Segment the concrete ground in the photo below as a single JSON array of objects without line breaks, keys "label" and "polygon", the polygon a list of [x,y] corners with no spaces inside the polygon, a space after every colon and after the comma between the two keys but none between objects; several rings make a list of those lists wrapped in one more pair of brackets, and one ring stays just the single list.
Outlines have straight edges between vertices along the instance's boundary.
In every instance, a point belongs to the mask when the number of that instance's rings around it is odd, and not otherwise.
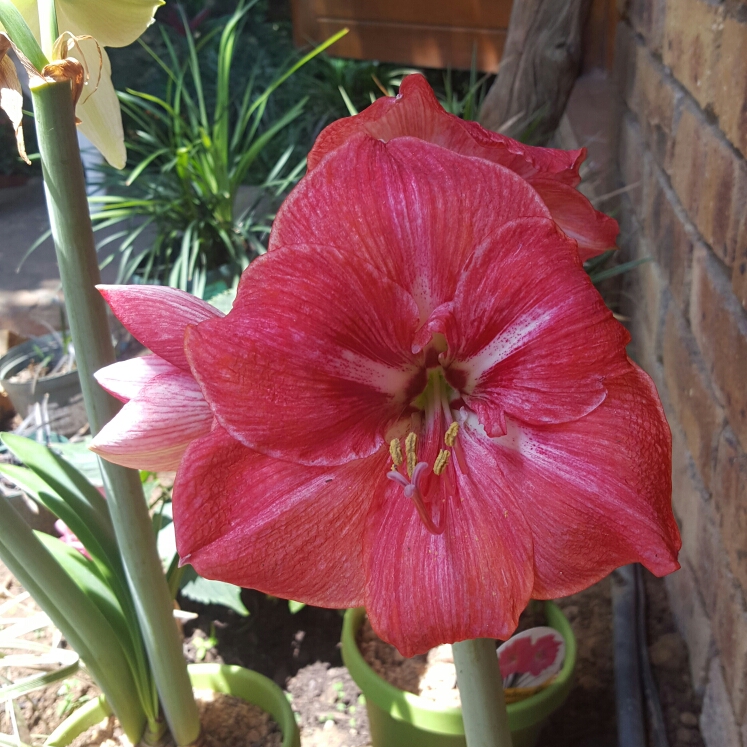
[{"label": "concrete ground", "polygon": [[[41,178],[34,178],[22,187],[0,188],[0,330],[7,329],[27,337],[48,333],[50,326],[59,330],[62,320],[62,295],[58,268],[51,238],[45,241],[18,267],[29,247],[49,228],[49,224]],[[113,269],[104,272],[104,280],[112,282]]]}]

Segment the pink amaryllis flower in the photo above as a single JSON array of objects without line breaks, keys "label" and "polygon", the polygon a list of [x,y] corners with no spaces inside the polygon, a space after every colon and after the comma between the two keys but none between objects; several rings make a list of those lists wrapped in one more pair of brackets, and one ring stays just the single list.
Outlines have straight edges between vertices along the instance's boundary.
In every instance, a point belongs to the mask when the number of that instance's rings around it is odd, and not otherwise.
[{"label": "pink amaryllis flower", "polygon": [[579,254],[584,261],[614,247],[619,230],[615,220],[594,209],[589,200],[576,189],[580,181],[579,168],[586,156],[586,150],[566,151],[528,146],[446,112],[441,106],[425,78],[418,73],[404,78],[397,97],[382,97],[358,115],[338,120],[322,131],[308,157],[308,171],[315,169],[325,155],[339,147],[350,138],[361,133],[386,142],[398,137],[411,136],[433,143],[465,156],[484,159],[508,168],[527,180],[543,199],[555,221],[566,234],[578,242]]},{"label": "pink amaryllis flower", "polygon": [[621,564],[639,561],[659,576],[676,570],[680,539],[671,508],[671,438],[653,383],[625,355],[628,333],[616,322],[582,269],[576,243],[559,230],[544,201],[522,176],[484,159],[467,158],[417,138],[401,137],[385,143],[360,134],[329,153],[299,185],[280,212],[273,230],[273,249],[246,269],[231,313],[186,326],[186,359],[217,424],[190,444],[180,462],[173,493],[178,552],[202,575],[320,606],[339,607],[365,604],[374,630],[408,657],[439,644],[477,637],[508,638],[529,598],[553,598],[582,590]]},{"label": "pink amaryllis flower", "polygon": [[90,449],[110,461],[124,466],[153,471],[176,470],[186,448],[193,439],[209,432],[213,423],[213,415],[191,373],[184,351],[184,335],[188,325],[224,316],[219,310],[183,291],[159,286],[99,286],[100,291],[120,321],[137,340],[151,350],[152,354],[113,364],[98,371],[95,376],[100,385],[126,404],[118,414],[94,437]]}]

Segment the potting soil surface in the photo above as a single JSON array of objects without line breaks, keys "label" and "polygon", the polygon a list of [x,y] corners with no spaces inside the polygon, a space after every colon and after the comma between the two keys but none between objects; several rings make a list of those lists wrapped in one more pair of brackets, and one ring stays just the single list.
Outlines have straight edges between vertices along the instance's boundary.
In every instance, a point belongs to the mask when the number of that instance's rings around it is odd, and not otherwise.
[{"label": "potting soil surface", "polygon": [[[202,727],[200,738],[193,747],[282,747],[282,734],[279,727],[269,714],[258,707],[236,697],[207,690],[196,690],[195,695]],[[113,716],[109,718],[90,728],[73,740],[70,747],[132,747]],[[174,747],[175,744],[171,738],[162,743],[162,747]]]},{"label": "potting soil surface", "polygon": [[[223,607],[180,600],[182,608],[196,612],[199,617],[185,625],[185,653],[190,661],[222,662],[241,665],[265,674],[285,689],[302,731],[302,747],[364,747],[370,744],[367,718],[361,693],[342,664],[339,643],[343,617],[338,611],[307,607],[292,616],[286,602],[252,591],[244,591],[241,598],[251,614],[245,618]],[[606,579],[587,591],[559,601],[570,621],[578,640],[578,661],[573,688],[567,702],[549,721],[537,747],[614,747],[616,739],[610,584]],[[701,704],[691,687],[686,646],[675,629],[662,581],[644,572],[647,595],[647,619],[649,650],[671,745],[700,747],[704,744],[697,726]],[[37,745],[78,705],[97,694],[86,675],[79,673],[71,680],[22,697],[16,702],[29,728],[32,744]],[[22,591],[4,567],[0,565],[0,604]],[[5,712],[0,714],[0,732],[11,733]]]}]

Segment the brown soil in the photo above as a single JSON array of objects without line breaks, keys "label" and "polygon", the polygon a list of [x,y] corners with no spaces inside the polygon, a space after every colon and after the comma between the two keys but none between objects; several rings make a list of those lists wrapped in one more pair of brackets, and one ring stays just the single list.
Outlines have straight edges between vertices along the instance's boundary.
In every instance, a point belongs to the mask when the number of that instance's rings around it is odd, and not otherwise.
[{"label": "brown soil", "polygon": [[[201,605],[182,599],[181,606],[199,614],[197,619],[185,624],[185,653],[192,662],[203,648],[192,643],[194,638],[209,639],[213,630],[218,644],[205,652],[203,660],[239,664],[263,673],[285,688],[302,732],[302,747],[365,747],[370,744],[367,717],[360,692],[341,662],[339,643],[343,617],[336,611],[308,607],[291,616],[286,603],[252,591],[244,591],[241,597],[251,614],[245,619],[222,607]],[[552,716],[537,747],[615,747],[616,732],[610,583],[606,579],[588,590],[558,602],[570,621],[578,640],[578,660],[574,684],[566,705]],[[701,704],[690,685],[686,648],[674,625],[662,581],[644,572],[647,595],[649,648],[671,745],[701,747],[703,743],[697,725]],[[70,690],[58,695],[60,684],[17,700],[37,745],[70,713],[61,713],[61,708],[71,709],[96,692],[80,673]],[[0,566],[0,603],[21,589]],[[543,622],[536,619],[528,627]],[[1,730],[9,734],[6,723]]]},{"label": "brown soil", "polygon": [[[258,707],[236,697],[207,690],[196,690],[195,694],[201,721],[202,732],[196,747],[282,747],[282,734],[280,728],[270,715]],[[71,747],[132,747],[113,717],[110,717],[81,734],[71,743]],[[174,747],[174,741],[170,739],[164,743],[162,747]]]},{"label": "brown soil", "polygon": [[12,376],[9,380],[14,383],[23,383],[39,379],[46,376],[49,372],[49,367],[46,365],[41,365],[35,361],[31,361],[24,369]]},{"label": "brown soil", "polygon": [[[20,731],[26,731],[26,738],[34,745],[41,744],[60,722],[92,697],[97,697],[99,691],[85,671],[80,670],[73,677],[20,697],[15,701],[17,722]],[[0,614],[0,621],[29,617],[41,611],[31,598],[25,596],[24,591],[4,565],[0,563]],[[31,670],[3,666],[0,670],[0,682],[4,679],[14,681],[36,673]],[[54,631],[50,628],[45,628],[37,632],[28,634],[24,637],[37,642],[49,644],[54,643]],[[0,713],[0,733],[9,734],[13,732],[7,708],[1,708]]]}]

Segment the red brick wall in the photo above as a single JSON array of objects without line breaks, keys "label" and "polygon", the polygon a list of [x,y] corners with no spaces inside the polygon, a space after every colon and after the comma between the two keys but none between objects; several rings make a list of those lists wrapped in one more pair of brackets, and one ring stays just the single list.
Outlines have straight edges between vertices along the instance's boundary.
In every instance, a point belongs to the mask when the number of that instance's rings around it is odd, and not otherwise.
[{"label": "red brick wall", "polygon": [[689,648],[692,679],[704,698],[701,726],[708,747],[747,747],[747,386],[747,58],[747,4],[742,0],[617,0],[622,19],[618,25],[615,53],[615,75],[622,99],[618,153],[619,172],[628,189],[621,208],[621,249],[626,258],[649,256],[655,260],[627,276],[624,313],[630,317],[635,346],[631,352],[654,377],[668,413],[674,441],[674,509],[683,534],[682,569],[667,580],[673,609]]}]

